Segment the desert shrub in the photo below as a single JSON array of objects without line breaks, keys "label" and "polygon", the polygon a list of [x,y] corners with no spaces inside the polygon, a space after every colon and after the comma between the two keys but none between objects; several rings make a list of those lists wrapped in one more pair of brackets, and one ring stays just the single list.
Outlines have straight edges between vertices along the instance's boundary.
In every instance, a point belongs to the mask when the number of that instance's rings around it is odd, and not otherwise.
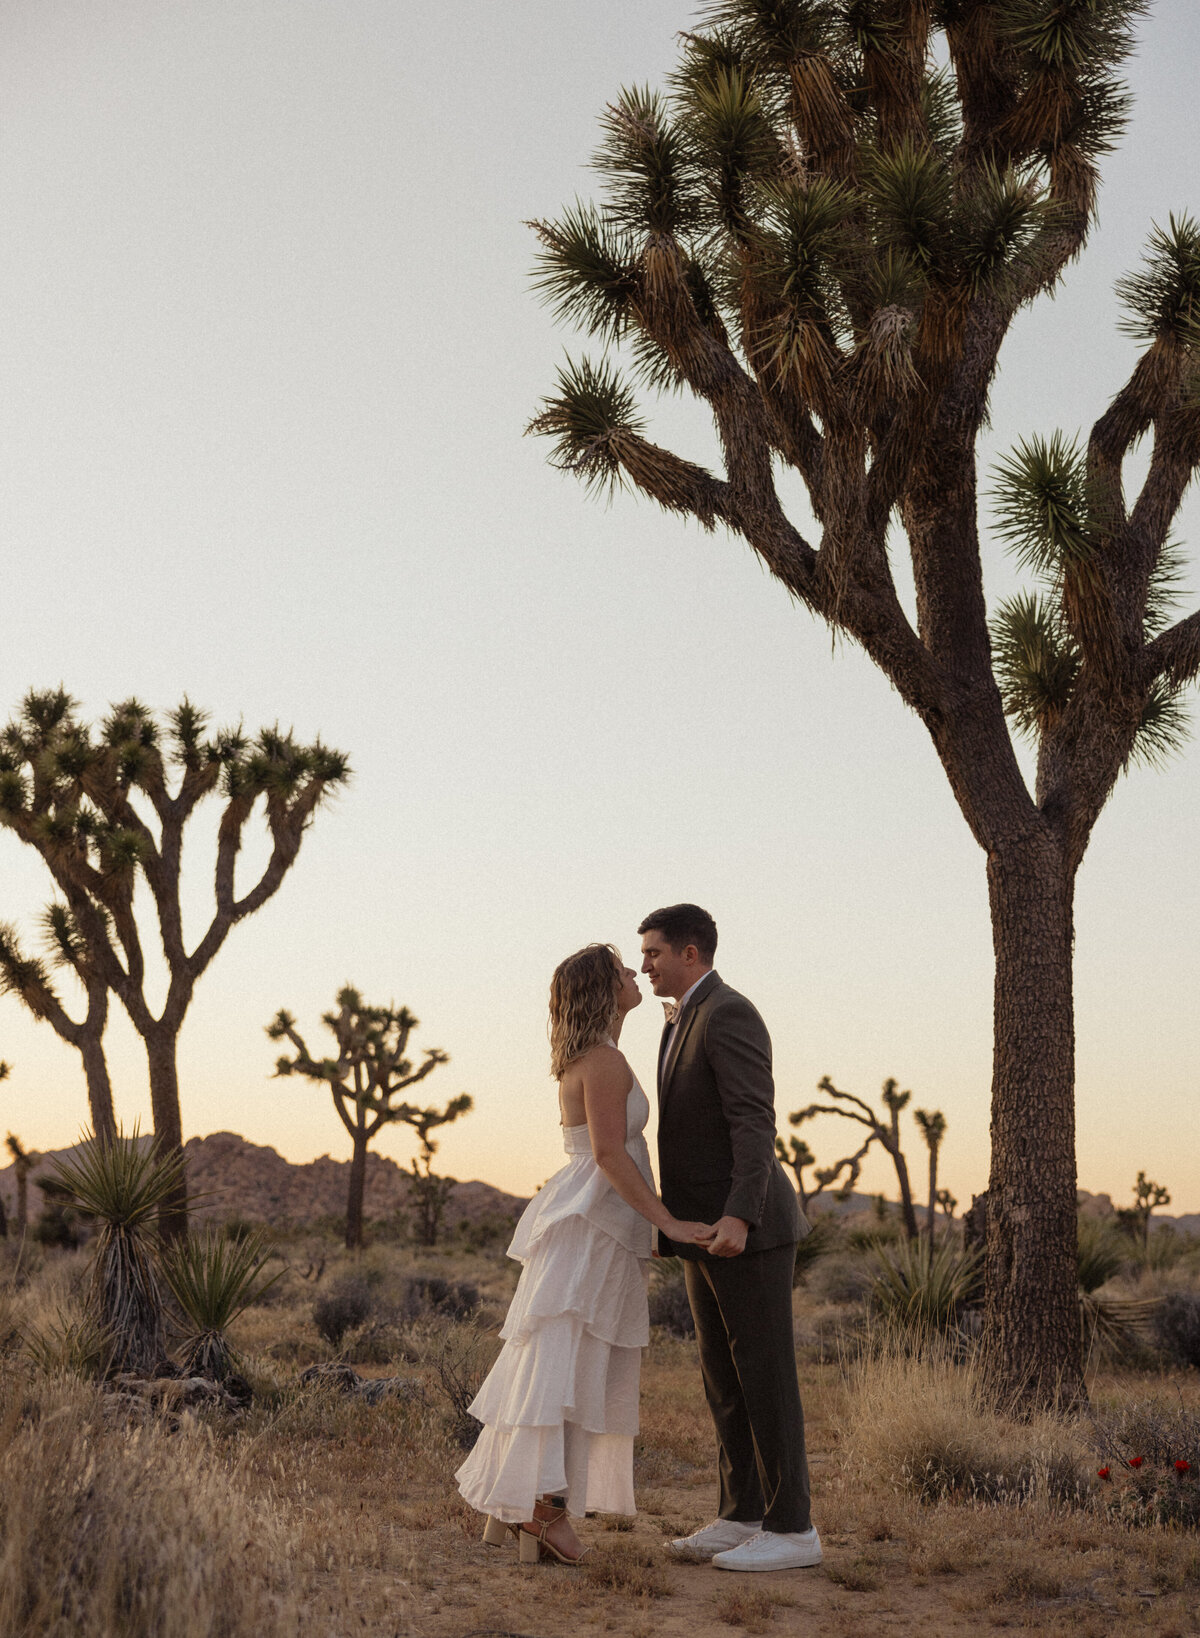
[{"label": "desert shrub", "polygon": [[433,1316],[456,1320],[466,1320],[473,1316],[480,1306],[480,1295],[477,1287],[469,1282],[452,1282],[438,1276],[417,1276],[408,1280],[399,1312],[403,1319],[411,1321]]},{"label": "desert shrub", "polygon": [[1077,1259],[1079,1288],[1086,1294],[1094,1292],[1118,1274],[1130,1259],[1130,1239],[1110,1220],[1090,1215],[1080,1215],[1077,1227]]},{"label": "desert shrub", "polygon": [[834,1252],[820,1260],[807,1279],[807,1288],[817,1301],[837,1305],[848,1305],[862,1303],[870,1290],[872,1278],[870,1269],[864,1257],[858,1252]]},{"label": "desert shrub", "polygon": [[904,1227],[898,1215],[877,1211],[865,1222],[861,1219],[846,1232],[847,1245],[853,1250],[864,1252],[872,1251],[882,1245],[892,1244],[905,1238]]},{"label": "desert shrub", "polygon": [[152,1422],[131,1433],[104,1416],[104,1398],[78,1382],[45,1383],[10,1384],[0,1390],[0,1631],[19,1638],[244,1638],[292,1638],[304,1625],[296,1600],[293,1544],[273,1505],[261,1499],[250,1501],[215,1458],[206,1434],[185,1429],[172,1434]]},{"label": "desert shrub", "polygon": [[511,1214],[489,1213],[476,1220],[462,1218],[455,1227],[455,1234],[467,1250],[478,1253],[497,1249],[511,1240],[516,1220]]},{"label": "desert shrub", "polygon": [[1194,1243],[1192,1237],[1181,1233],[1171,1224],[1163,1223],[1152,1229],[1138,1259],[1144,1269],[1157,1273],[1166,1272],[1178,1266],[1193,1249]]},{"label": "desert shrub", "polygon": [[965,1251],[948,1235],[931,1248],[926,1240],[904,1240],[876,1251],[871,1260],[871,1305],[885,1320],[903,1325],[915,1324],[945,1331],[954,1326],[963,1307],[979,1294],[983,1260],[978,1250]]},{"label": "desert shrub", "polygon": [[1090,1462],[1090,1446],[1076,1426],[1047,1413],[1020,1420],[996,1410],[988,1398],[982,1365],[976,1355],[959,1356],[952,1340],[927,1331],[884,1327],[873,1335],[871,1343],[848,1368],[849,1406],[845,1438],[854,1463],[927,1502],[950,1498],[982,1502],[1024,1502],[1078,1499],[1083,1495]]},{"label": "desert shrub", "polygon": [[257,1237],[263,1238],[263,1225],[239,1215],[234,1215],[225,1219],[221,1226],[221,1234],[227,1240],[238,1242]]},{"label": "desert shrub", "polygon": [[416,1339],[420,1359],[433,1373],[435,1388],[446,1406],[449,1435],[460,1448],[470,1450],[478,1438],[480,1425],[469,1413],[469,1409],[498,1353],[497,1340],[474,1326],[442,1318],[430,1321],[420,1329]]},{"label": "desert shrub", "polygon": [[335,1349],[339,1348],[347,1332],[363,1324],[370,1316],[375,1304],[375,1296],[368,1282],[361,1275],[348,1275],[337,1279],[313,1304],[313,1322],[320,1335]]},{"label": "desert shrub", "polygon": [[80,1237],[77,1216],[61,1199],[52,1198],[47,1200],[33,1226],[32,1237],[41,1246],[60,1249],[74,1249],[80,1244]]},{"label": "desert shrub", "polygon": [[1176,1292],[1165,1297],[1156,1306],[1153,1323],[1154,1342],[1173,1363],[1200,1369],[1200,1292]]},{"label": "desert shrub", "polygon": [[1108,1515],[1130,1526],[1172,1526],[1196,1529],[1200,1524],[1200,1415],[1182,1406],[1145,1402],[1128,1405],[1098,1425],[1104,1462],[1097,1472],[1105,1485],[1103,1498]]},{"label": "desert shrub", "polygon": [[661,1328],[671,1335],[682,1338],[695,1336],[695,1325],[686,1289],[684,1268],[681,1259],[671,1258],[658,1261],[654,1264],[649,1291],[649,1316],[651,1325]]}]

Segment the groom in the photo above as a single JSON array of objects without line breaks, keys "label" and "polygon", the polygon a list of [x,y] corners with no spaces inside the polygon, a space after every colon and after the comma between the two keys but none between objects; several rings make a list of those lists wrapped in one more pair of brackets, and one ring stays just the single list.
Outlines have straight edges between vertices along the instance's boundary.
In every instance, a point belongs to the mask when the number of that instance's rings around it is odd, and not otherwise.
[{"label": "groom", "polygon": [[715,1223],[716,1236],[706,1247],[678,1245],[659,1234],[660,1254],[683,1257],[705,1391],[719,1445],[719,1518],[669,1547],[679,1557],[707,1559],[723,1570],[772,1571],[820,1564],[821,1544],[810,1517],[809,1480],[794,1350],[791,1300],[796,1241],[808,1229],[775,1151],[775,1120],[770,1038],[753,1004],[722,982],[712,966],[718,935],[712,916],[694,904],[682,904],[655,911],[641,922],[643,969],[659,997],[670,997],[658,1064],[660,1186],[663,1200],[674,1217]]}]

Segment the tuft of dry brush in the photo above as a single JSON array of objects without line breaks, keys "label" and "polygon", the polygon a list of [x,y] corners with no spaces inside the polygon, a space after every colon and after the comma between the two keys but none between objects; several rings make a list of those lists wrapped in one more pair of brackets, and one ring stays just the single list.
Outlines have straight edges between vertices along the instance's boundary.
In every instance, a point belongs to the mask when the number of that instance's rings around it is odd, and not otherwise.
[{"label": "tuft of dry brush", "polygon": [[270,1501],[250,1500],[221,1464],[203,1430],[192,1427],[173,1434],[152,1422],[132,1430],[115,1422],[103,1397],[82,1383],[67,1380],[22,1382],[13,1378],[0,1391],[0,1630],[13,1638],[202,1638],[293,1638],[303,1623],[295,1595],[291,1536]]},{"label": "tuft of dry brush", "polygon": [[949,1499],[1015,1503],[1056,1502],[1081,1499],[1087,1488],[1090,1452],[1080,1428],[1046,1413],[1027,1418],[1007,1415],[991,1406],[980,1362],[948,1340],[929,1333],[884,1331],[849,1367],[848,1421],[845,1431],[846,1446],[859,1467],[927,1502]]}]

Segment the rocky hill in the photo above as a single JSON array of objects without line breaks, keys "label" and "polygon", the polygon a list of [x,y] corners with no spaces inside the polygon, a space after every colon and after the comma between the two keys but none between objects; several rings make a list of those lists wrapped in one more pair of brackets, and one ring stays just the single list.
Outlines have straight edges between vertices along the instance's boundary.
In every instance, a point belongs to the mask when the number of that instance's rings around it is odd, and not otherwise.
[{"label": "rocky hill", "polygon": [[[190,1191],[198,1197],[194,1215],[222,1220],[238,1217],[257,1222],[300,1226],[345,1215],[349,1163],[323,1156],[309,1163],[291,1164],[271,1147],[253,1144],[233,1132],[221,1132],[189,1140],[185,1146]],[[394,1160],[368,1153],[364,1204],[367,1221],[396,1218],[408,1205],[408,1175]],[[480,1181],[455,1183],[444,1219],[448,1228],[465,1219],[475,1222],[491,1216],[516,1217],[526,1202]],[[30,1177],[29,1208],[31,1220],[40,1212],[42,1201],[35,1182],[51,1158],[73,1151],[60,1150],[44,1154]],[[16,1208],[16,1182],[11,1166],[0,1171],[0,1197],[10,1215]]]}]

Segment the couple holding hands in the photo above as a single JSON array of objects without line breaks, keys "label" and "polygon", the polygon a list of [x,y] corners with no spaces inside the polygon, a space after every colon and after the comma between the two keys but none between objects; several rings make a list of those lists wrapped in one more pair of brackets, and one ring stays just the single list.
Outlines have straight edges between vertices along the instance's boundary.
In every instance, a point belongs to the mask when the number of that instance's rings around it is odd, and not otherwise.
[{"label": "couple holding hands", "polygon": [[809,1482],[793,1340],[791,1299],[796,1240],[809,1230],[777,1155],[770,1037],[756,1009],[712,969],[718,933],[711,915],[693,904],[658,909],[641,923],[642,967],[656,996],[669,999],[658,1063],[660,1197],[656,1192],[644,1132],[650,1105],[618,1044],[624,1017],[643,1000],[635,975],[611,945],[592,944],[559,964],[550,992],[551,1070],[557,1081],[567,1163],[536,1195],[519,1222],[508,1254],[524,1265],[501,1335],[505,1346],[470,1409],[484,1428],[456,1478],[463,1497],[487,1518],[484,1540],[497,1546],[514,1534],[524,1563],[546,1556],[573,1565],[586,1553],[570,1520],[589,1511],[632,1514],[641,1350],[649,1341],[646,1275],[656,1229],[659,1254],[681,1257],[695,1325],[700,1368],[718,1444],[719,1516],[693,1534],[666,1544],[672,1554],[732,1571],[774,1571],[820,1564],[822,1547],[810,1516]]}]

